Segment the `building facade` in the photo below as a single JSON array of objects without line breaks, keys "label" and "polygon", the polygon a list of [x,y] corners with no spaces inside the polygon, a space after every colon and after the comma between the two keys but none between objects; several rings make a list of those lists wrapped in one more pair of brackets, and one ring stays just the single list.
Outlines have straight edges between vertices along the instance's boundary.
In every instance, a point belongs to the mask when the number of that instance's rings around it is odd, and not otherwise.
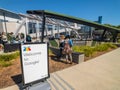
[{"label": "building facade", "polygon": [[[25,38],[28,33],[31,37],[35,38],[39,38],[41,36],[42,24],[42,17],[33,15],[25,14],[19,14],[12,12],[8,10],[2,9],[0,9],[0,32],[4,32],[9,33],[14,32],[12,33],[16,36],[19,34],[17,33],[21,33],[25,34]],[[52,36],[58,38],[60,34],[69,35],[70,35],[72,31],[76,31],[75,32],[81,29],[81,26],[79,24],[65,21],[52,19],[48,18],[46,18],[46,24],[44,34],[44,36]]]}]

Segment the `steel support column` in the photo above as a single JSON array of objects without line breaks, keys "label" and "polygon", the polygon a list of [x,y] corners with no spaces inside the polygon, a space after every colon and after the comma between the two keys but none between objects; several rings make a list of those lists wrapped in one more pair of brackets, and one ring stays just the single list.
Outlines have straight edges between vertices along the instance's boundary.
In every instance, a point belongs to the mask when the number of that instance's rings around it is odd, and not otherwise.
[{"label": "steel support column", "polygon": [[118,33],[119,32],[115,31],[113,33],[113,42],[116,42]]},{"label": "steel support column", "polygon": [[102,34],[101,37],[101,41],[105,40],[104,39],[104,36],[107,30],[105,29]]},{"label": "steel support column", "polygon": [[42,15],[42,31],[41,38],[41,42],[44,42],[44,37],[45,25],[46,18],[43,10]]}]

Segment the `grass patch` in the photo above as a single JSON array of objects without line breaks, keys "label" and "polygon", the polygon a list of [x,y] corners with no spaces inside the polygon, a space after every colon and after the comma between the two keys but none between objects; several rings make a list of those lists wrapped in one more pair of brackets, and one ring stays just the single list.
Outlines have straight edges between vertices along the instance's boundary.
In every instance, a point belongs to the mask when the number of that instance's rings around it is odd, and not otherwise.
[{"label": "grass patch", "polygon": [[50,40],[50,45],[53,47],[58,47],[58,45],[56,41],[54,40]]},{"label": "grass patch", "polygon": [[3,67],[7,67],[13,64],[12,63],[11,61],[0,61],[0,66]]},{"label": "grass patch", "polygon": [[51,49],[49,49],[49,56],[54,55]]},{"label": "grass patch", "polygon": [[15,59],[19,56],[19,51],[15,51],[17,52],[7,53],[0,54],[0,66],[5,67],[12,65],[12,60]]}]

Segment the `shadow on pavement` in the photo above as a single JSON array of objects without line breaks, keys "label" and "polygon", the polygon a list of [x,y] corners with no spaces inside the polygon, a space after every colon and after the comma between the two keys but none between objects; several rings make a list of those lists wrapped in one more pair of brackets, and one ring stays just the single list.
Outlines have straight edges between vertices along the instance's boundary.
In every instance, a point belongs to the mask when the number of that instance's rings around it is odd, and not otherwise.
[{"label": "shadow on pavement", "polygon": [[65,56],[63,56],[60,58],[57,56],[51,56],[51,60],[53,60],[57,62],[61,62],[66,64]]},{"label": "shadow on pavement", "polygon": [[19,90],[23,90],[22,85],[22,74],[19,74],[11,77],[15,83],[19,88]]}]

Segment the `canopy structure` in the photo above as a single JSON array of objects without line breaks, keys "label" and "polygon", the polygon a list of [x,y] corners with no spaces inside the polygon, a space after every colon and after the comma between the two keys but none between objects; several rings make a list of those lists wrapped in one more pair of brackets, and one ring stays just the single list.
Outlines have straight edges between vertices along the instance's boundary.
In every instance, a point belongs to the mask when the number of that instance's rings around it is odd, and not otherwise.
[{"label": "canopy structure", "polygon": [[[27,13],[30,14],[39,15],[43,17],[43,23],[42,27],[43,31],[44,31],[45,27],[45,19],[46,17],[51,18],[53,18],[67,21],[81,24],[93,27],[95,27],[95,28],[104,30],[104,31],[101,37],[102,37],[101,39],[102,39],[105,33],[107,31],[108,31],[112,32],[113,36],[113,42],[115,42],[117,37],[117,35],[120,31],[120,29],[115,28],[111,27],[101,24],[87,20],[75,17],[67,15],[61,14],[58,13],[45,10],[28,10]],[[44,34],[44,32],[42,34],[43,36]],[[43,37],[42,40],[43,42]]]},{"label": "canopy structure", "polygon": [[[0,15],[2,15],[6,17],[9,17],[17,19],[21,19],[21,18],[18,14],[5,9],[0,8]],[[6,21],[5,19],[4,21]]]}]

